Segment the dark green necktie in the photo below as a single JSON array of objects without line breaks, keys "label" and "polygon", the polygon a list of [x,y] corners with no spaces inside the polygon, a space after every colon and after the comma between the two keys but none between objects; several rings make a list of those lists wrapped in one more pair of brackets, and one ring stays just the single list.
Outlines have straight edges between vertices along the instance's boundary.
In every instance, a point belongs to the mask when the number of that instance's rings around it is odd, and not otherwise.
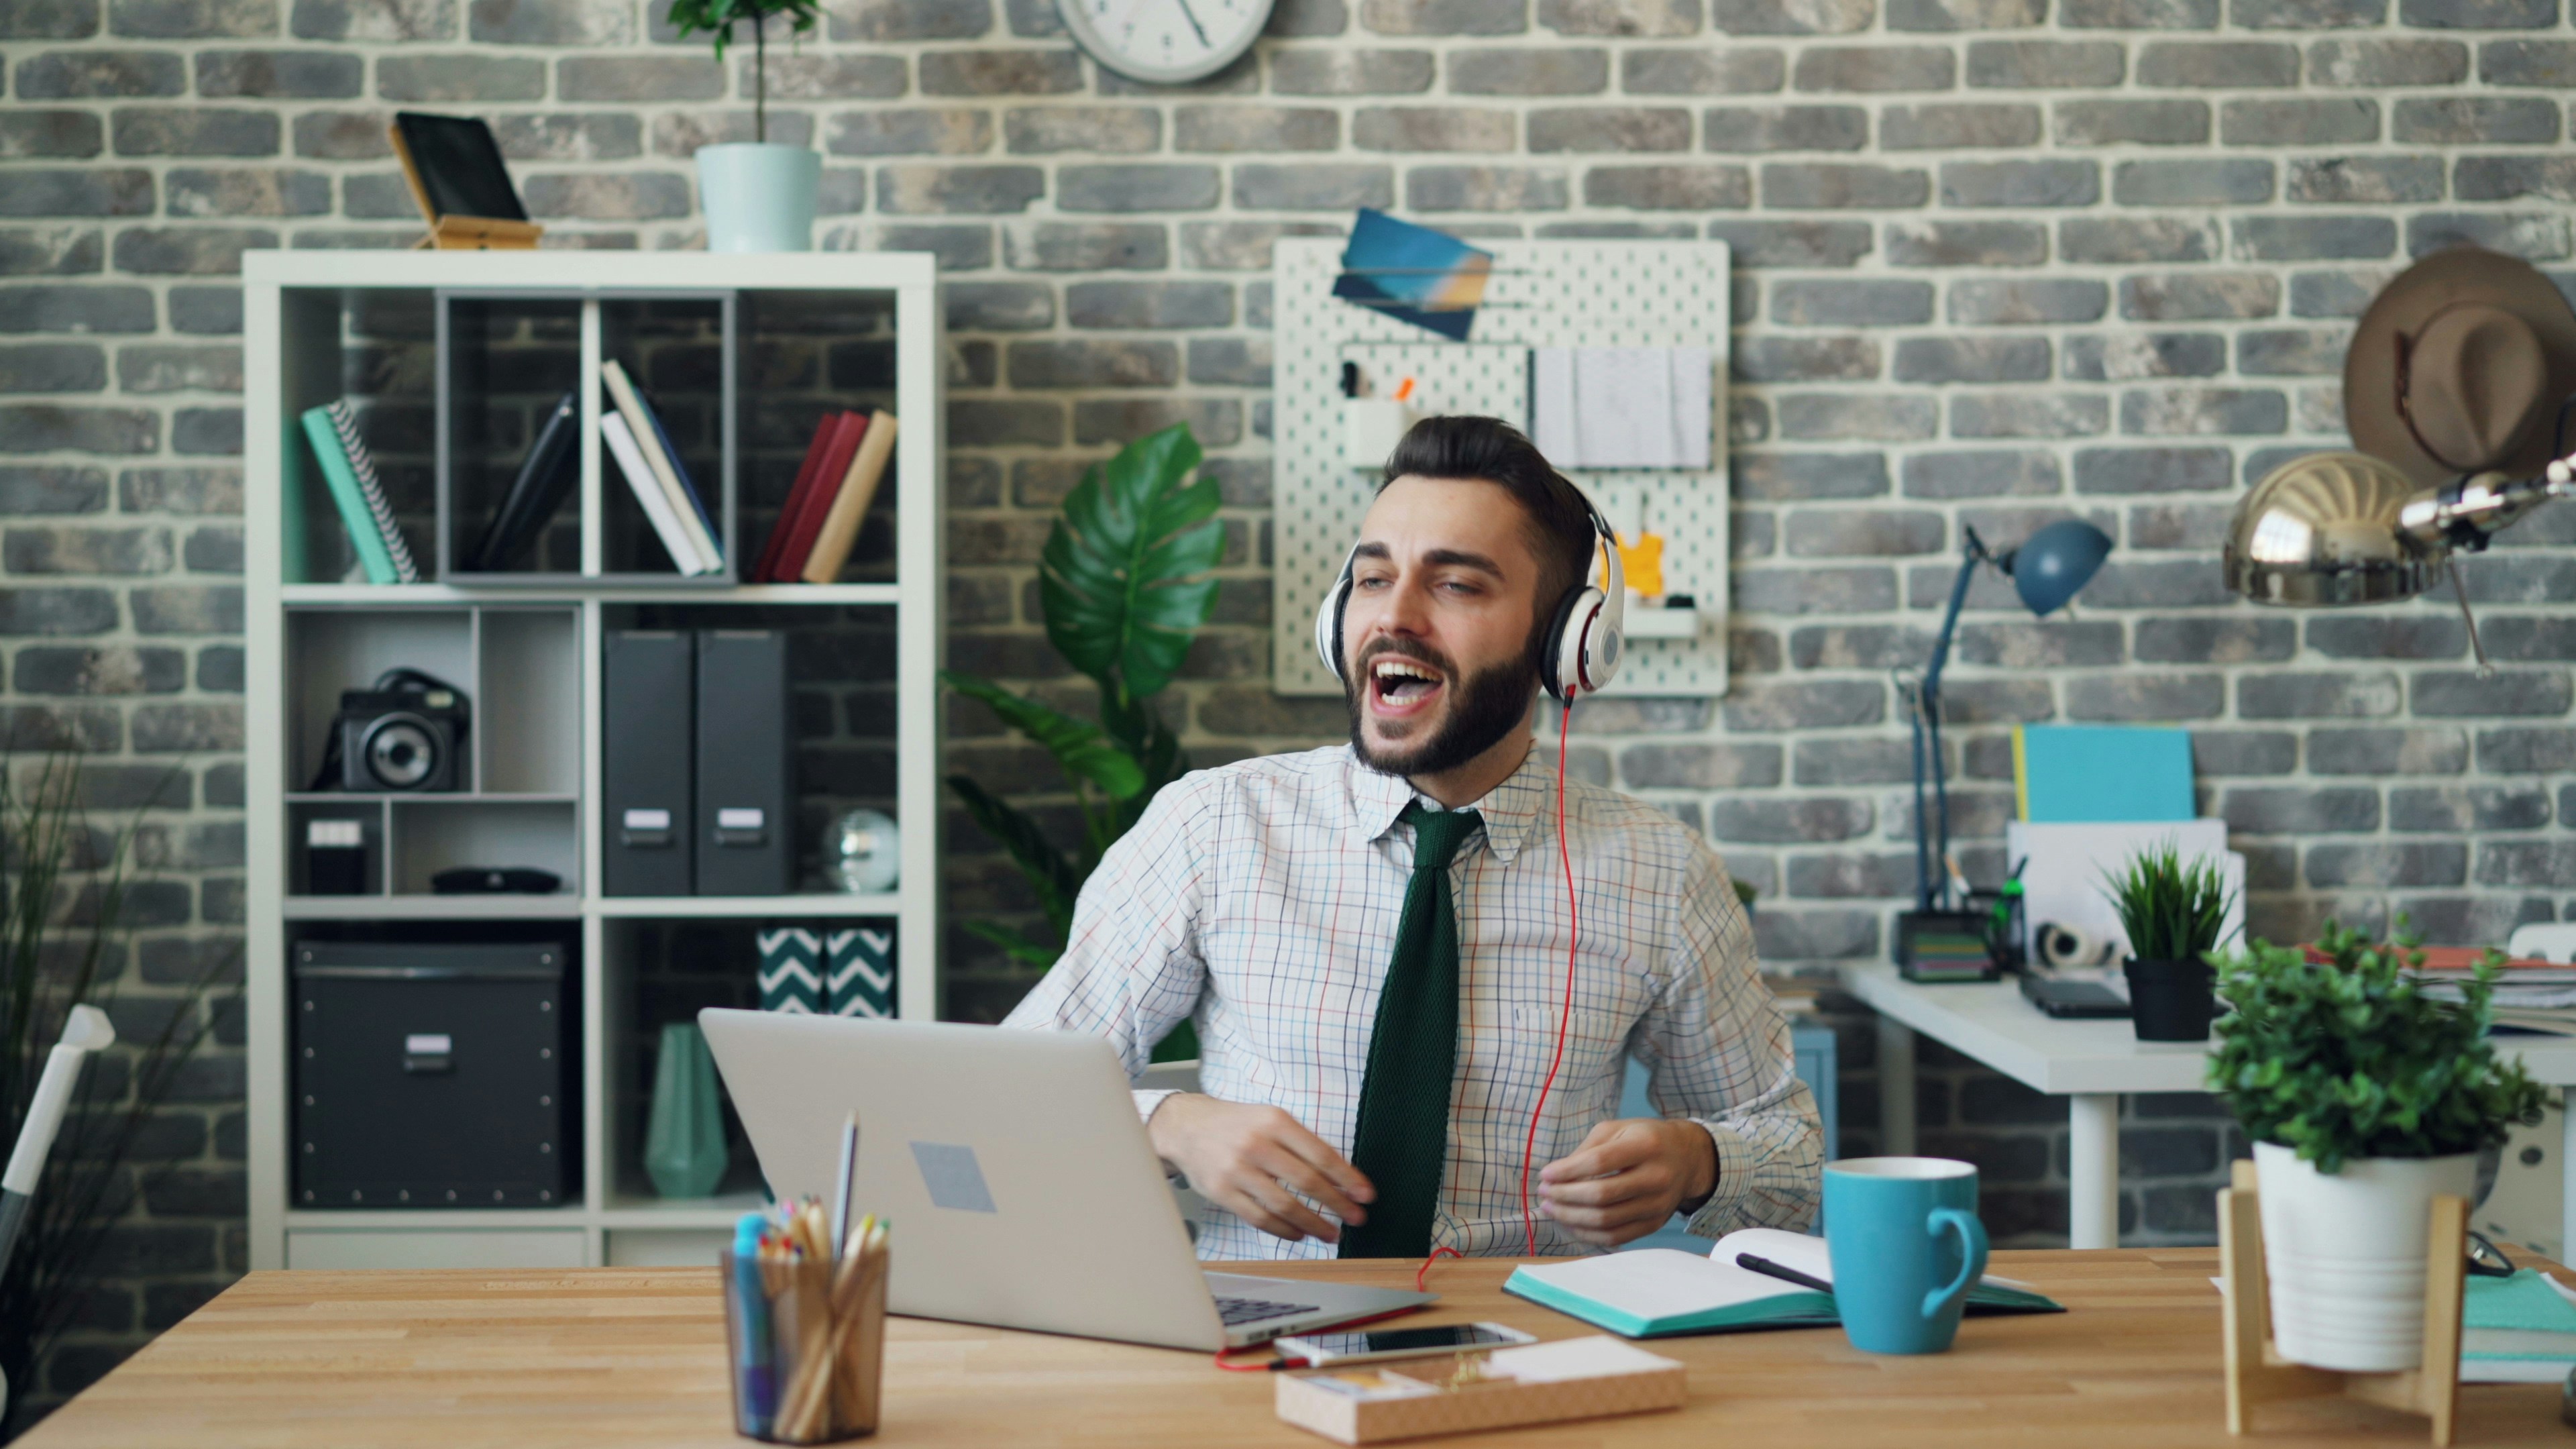
[{"label": "dark green necktie", "polygon": [[1352,1163],[1377,1189],[1364,1224],[1344,1227],[1339,1257],[1417,1257],[1427,1252],[1445,1163],[1449,1106],[1456,1052],[1459,971],[1458,930],[1448,869],[1468,835],[1482,824],[1476,811],[1427,812],[1415,802],[1401,816],[1415,826],[1415,859],[1377,1012],[1357,1118]]}]

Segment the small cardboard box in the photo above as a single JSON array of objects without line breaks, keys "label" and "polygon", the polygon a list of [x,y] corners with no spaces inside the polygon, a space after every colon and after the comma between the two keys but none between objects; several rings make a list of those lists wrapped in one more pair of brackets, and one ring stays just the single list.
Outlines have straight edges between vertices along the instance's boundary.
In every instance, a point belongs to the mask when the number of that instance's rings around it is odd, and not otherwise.
[{"label": "small cardboard box", "polygon": [[1280,1375],[1274,1409],[1283,1421],[1344,1444],[1359,1445],[1680,1407],[1687,1397],[1685,1366],[1603,1335],[1551,1344]]}]

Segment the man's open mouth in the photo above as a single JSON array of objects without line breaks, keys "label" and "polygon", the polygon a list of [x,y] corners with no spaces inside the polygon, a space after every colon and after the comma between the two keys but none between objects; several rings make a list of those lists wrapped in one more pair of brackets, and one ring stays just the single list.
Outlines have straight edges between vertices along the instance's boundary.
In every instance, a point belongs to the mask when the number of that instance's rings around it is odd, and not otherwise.
[{"label": "man's open mouth", "polygon": [[1369,666],[1368,692],[1373,711],[1380,716],[1403,716],[1417,713],[1433,702],[1445,687],[1445,675],[1427,664],[1399,655],[1379,655]]}]

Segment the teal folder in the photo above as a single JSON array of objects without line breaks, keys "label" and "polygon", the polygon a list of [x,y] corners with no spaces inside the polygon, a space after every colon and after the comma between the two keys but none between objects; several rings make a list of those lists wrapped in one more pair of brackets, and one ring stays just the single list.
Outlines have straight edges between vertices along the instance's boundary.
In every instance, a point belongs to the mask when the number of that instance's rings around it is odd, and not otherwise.
[{"label": "teal folder", "polygon": [[2017,728],[2014,734],[2015,779],[2021,818],[2031,823],[2156,823],[2189,821],[2196,817],[2190,731],[2176,728],[2033,725]]}]

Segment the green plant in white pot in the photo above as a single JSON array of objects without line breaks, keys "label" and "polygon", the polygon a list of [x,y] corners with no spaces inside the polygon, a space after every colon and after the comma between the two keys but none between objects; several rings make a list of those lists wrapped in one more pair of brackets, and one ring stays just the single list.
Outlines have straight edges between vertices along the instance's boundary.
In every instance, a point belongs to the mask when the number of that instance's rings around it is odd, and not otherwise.
[{"label": "green plant in white pot", "polygon": [[820,155],[809,147],[768,142],[766,134],[766,28],[772,18],[785,16],[792,32],[801,35],[815,29],[819,0],[673,0],[666,17],[681,38],[708,33],[720,67],[735,24],[749,24],[755,52],[755,141],[701,146],[695,154],[710,251],[726,252],[809,251],[820,177]]},{"label": "green plant in white pot", "polygon": [[2401,923],[2399,941],[2386,947],[2328,922],[2314,950],[2256,944],[2220,961],[2221,991],[2235,1010],[2220,1021],[2208,1079],[2253,1142],[2275,1345],[2285,1359],[2316,1367],[2362,1372],[2404,1369],[2420,1364],[2431,1199],[2442,1193],[2473,1200],[2478,1153],[2505,1140],[2510,1125],[2537,1122],[2545,1094],[2518,1063],[2499,1059],[2486,1034],[2501,956],[2492,951],[2454,1001],[2432,993],[2409,972],[2421,959]]}]

